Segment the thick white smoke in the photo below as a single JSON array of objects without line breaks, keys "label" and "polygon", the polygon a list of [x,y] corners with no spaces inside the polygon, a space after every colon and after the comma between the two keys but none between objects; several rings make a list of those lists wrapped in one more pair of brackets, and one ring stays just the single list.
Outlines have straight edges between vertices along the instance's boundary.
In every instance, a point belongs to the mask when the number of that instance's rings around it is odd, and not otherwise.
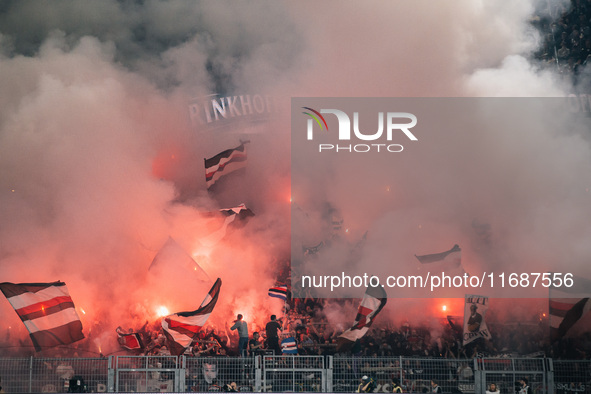
[{"label": "thick white smoke", "polygon": [[[170,236],[196,258],[212,279],[223,278],[221,305],[211,320],[221,326],[241,312],[259,326],[282,307],[265,295],[278,276],[278,263],[287,260],[290,252],[290,137],[288,112],[283,112],[269,123],[213,133],[191,125],[187,104],[194,98],[213,94],[265,94],[281,98],[287,109],[290,96],[441,96],[561,96],[569,90],[562,82],[527,59],[540,40],[528,22],[535,7],[528,0],[509,5],[499,1],[463,1],[447,4],[424,1],[386,2],[233,2],[146,1],[141,3],[109,1],[86,3],[74,0],[50,3],[32,1],[4,2],[0,7],[0,202],[0,278],[10,282],[66,281],[77,306],[87,313],[82,317],[86,330],[100,318],[106,332],[121,324],[138,326],[145,317],[153,320],[158,302],[169,303],[170,312],[196,308],[207,291],[206,285],[189,289],[190,299],[174,297],[176,283],[163,284],[162,294],[153,294],[147,270],[154,256]],[[244,182],[218,200],[205,193],[203,159],[238,144],[238,137],[249,137],[249,168]],[[540,174],[537,156],[518,159],[529,163],[522,178],[543,184],[539,192],[552,193],[557,178],[562,191],[589,187],[581,182],[589,148],[575,137],[539,136],[542,149],[555,137],[572,156],[569,162],[560,164],[553,174]],[[198,241],[212,229],[201,213],[245,202],[257,214],[246,227],[212,249],[201,248]],[[587,201],[577,194],[567,201],[575,204],[562,215],[552,212],[553,230],[538,222],[535,227],[545,241],[556,231],[574,231],[582,239],[589,230],[570,225]],[[347,207],[355,202],[337,188],[320,191],[346,216]],[[0,307],[12,329],[21,324],[6,302]],[[507,146],[500,139],[490,154],[490,163],[498,163]],[[505,238],[509,223],[493,227],[493,237]],[[582,242],[573,256],[580,258],[588,253]],[[471,211],[461,222],[465,227],[475,217]],[[560,161],[565,156],[557,155],[549,160]],[[486,222],[496,218],[481,214]],[[408,202],[413,196],[400,196]]]}]

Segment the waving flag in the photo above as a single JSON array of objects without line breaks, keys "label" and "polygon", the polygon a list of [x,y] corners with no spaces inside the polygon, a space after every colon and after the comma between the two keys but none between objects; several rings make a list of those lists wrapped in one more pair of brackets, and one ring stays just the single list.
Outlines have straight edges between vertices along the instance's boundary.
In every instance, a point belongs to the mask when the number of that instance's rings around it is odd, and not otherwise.
[{"label": "waving flag", "polygon": [[251,217],[256,215],[242,203],[236,207],[223,209],[219,211],[224,218],[224,221],[221,227],[206,237],[200,240],[201,243],[207,246],[213,246],[223,239],[227,234],[229,228],[239,228],[245,225],[247,220]]},{"label": "waving flag", "polygon": [[59,281],[51,283],[27,283],[15,284],[6,282],[0,284],[0,289],[25,325],[29,333],[36,351],[61,345],[69,344],[83,339],[82,324],[75,310],[74,304],[65,283]]},{"label": "waving flag", "polygon": [[579,320],[591,309],[591,281],[581,277],[573,277],[573,286],[569,287],[565,286],[558,288],[554,287],[550,287],[549,307],[551,340],[554,341],[563,337],[575,324]]},{"label": "waving flag", "polygon": [[196,279],[204,284],[208,284],[212,282],[207,274],[199,264],[192,258],[190,254],[179,245],[170,235],[167,240],[154,257],[148,269],[160,278],[165,278],[172,281],[178,280],[179,276],[184,277],[188,277],[192,280]]},{"label": "waving flag", "polygon": [[419,256],[415,255],[421,264],[426,264],[438,262],[443,261],[448,262],[452,266],[458,267],[461,263],[461,251],[460,247],[456,244],[449,250],[444,252],[433,254]]},{"label": "waving flag", "polygon": [[219,277],[208,293],[205,299],[197,310],[190,312],[182,312],[170,315],[166,317],[162,320],[162,326],[168,342],[168,347],[172,355],[181,355],[190,345],[195,336],[205,324],[213,310],[217,302],[221,286],[221,280]]},{"label": "waving flag", "polygon": [[281,343],[282,354],[287,354],[289,355],[294,354],[298,354],[297,344],[295,338],[293,337],[289,337],[282,340]]},{"label": "waving flag", "polygon": [[208,159],[205,159],[205,171],[207,188],[209,189],[214,185],[216,181],[222,177],[240,169],[246,167],[246,161],[247,157],[245,144],[249,142],[247,141],[243,142],[237,147],[233,149],[228,149]]},{"label": "waving flag", "polygon": [[121,346],[122,347],[129,350],[140,350],[144,348],[144,345],[140,333],[126,333],[120,328],[122,327],[117,327],[116,331],[118,335],[118,341]]},{"label": "waving flag", "polygon": [[324,241],[321,241],[318,245],[310,247],[302,246],[302,248],[304,256],[307,256],[317,254],[325,245]]},{"label": "waving flag", "polygon": [[285,285],[279,285],[273,287],[269,289],[268,294],[271,297],[282,299],[284,301],[288,300],[287,299],[287,286]]},{"label": "waving flag", "polygon": [[368,287],[359,307],[357,315],[353,326],[338,337],[337,342],[337,351],[344,351],[351,347],[355,341],[359,339],[365,335],[374,321],[377,315],[385,305],[387,301],[387,295],[382,285],[375,287]]}]

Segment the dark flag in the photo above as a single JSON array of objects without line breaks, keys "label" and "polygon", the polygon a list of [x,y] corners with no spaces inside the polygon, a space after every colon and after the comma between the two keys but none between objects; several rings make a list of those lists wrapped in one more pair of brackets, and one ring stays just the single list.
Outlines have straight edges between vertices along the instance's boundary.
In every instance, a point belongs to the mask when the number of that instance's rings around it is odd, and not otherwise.
[{"label": "dark flag", "polygon": [[228,149],[208,159],[205,159],[205,172],[207,188],[210,189],[218,179],[242,168],[246,167],[247,154],[245,145],[248,141],[243,142],[237,147],[233,149]]},{"label": "dark flag", "polygon": [[190,312],[182,312],[170,315],[162,319],[162,326],[168,343],[168,347],[172,355],[181,355],[189,347],[196,335],[205,324],[213,310],[217,302],[221,286],[221,280],[219,277],[198,309]]},{"label": "dark flag", "polygon": [[591,309],[591,281],[580,277],[573,277],[573,286],[569,287],[565,286],[558,288],[550,286],[549,301],[550,329],[551,340],[556,341],[563,337],[575,324],[579,320]]},{"label": "dark flag", "polygon": [[426,264],[433,263],[441,261],[449,262],[453,266],[457,267],[461,265],[461,251],[460,247],[456,244],[449,250],[444,252],[419,256],[415,255],[421,264]]},{"label": "dark flag", "polygon": [[337,342],[337,351],[340,352],[348,350],[359,339],[365,335],[374,321],[377,315],[385,305],[387,301],[387,295],[382,285],[375,287],[368,287],[360,304],[353,326],[338,337]]},{"label": "dark flag", "polygon": [[318,245],[310,247],[302,246],[302,250],[305,257],[306,256],[313,255],[319,252],[325,245],[324,241],[321,241]]},{"label": "dark flag", "polygon": [[29,333],[36,351],[61,345],[69,344],[83,339],[82,324],[75,310],[74,304],[65,283],[59,281],[51,283],[26,283],[16,284],[4,282],[0,284],[0,289],[25,325]]}]

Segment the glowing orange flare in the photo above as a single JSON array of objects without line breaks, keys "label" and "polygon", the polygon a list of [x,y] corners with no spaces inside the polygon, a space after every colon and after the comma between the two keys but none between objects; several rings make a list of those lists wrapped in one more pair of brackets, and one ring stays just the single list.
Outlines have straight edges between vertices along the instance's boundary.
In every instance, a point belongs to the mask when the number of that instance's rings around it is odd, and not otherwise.
[{"label": "glowing orange flare", "polygon": [[442,306],[442,311],[446,311],[447,310],[447,306],[445,305]]},{"label": "glowing orange flare", "polygon": [[80,309],[83,314],[87,314],[86,313],[83,308],[80,308]]},{"label": "glowing orange flare", "polygon": [[169,315],[170,313],[167,307],[163,306],[159,306],[161,307],[158,307],[156,313],[158,317],[163,317]]}]

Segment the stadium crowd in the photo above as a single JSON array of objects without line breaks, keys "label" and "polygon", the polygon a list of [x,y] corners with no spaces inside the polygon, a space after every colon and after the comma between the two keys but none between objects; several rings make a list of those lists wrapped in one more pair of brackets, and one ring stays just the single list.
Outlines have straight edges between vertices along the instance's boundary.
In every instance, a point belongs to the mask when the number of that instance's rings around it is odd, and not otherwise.
[{"label": "stadium crowd", "polygon": [[[466,359],[485,356],[490,357],[544,356],[567,359],[588,359],[591,348],[591,334],[587,333],[576,337],[564,338],[551,345],[549,338],[547,321],[521,324],[489,324],[492,340],[477,340],[463,347],[461,340],[462,326],[457,325],[450,319],[440,322],[439,327],[413,326],[405,322],[397,329],[375,326],[350,349],[344,351],[338,348],[337,339],[341,332],[328,324],[323,318],[321,302],[308,300],[301,305],[307,305],[305,309],[297,307],[287,313],[283,320],[279,320],[285,328],[279,339],[295,339],[298,355],[322,355],[351,354],[362,357],[417,357],[459,359]],[[219,356],[238,356],[239,335],[236,333],[211,327],[202,331],[187,354],[204,357]],[[247,350],[249,355],[276,353],[269,344],[266,331],[251,333]],[[166,354],[166,341],[160,330],[156,327],[149,334],[152,338],[142,353],[146,354]],[[288,341],[284,340],[284,350]],[[311,304],[315,305],[310,312]]]},{"label": "stadium crowd", "polygon": [[591,60],[591,0],[571,0],[569,5],[565,2],[539,2],[539,8],[532,19],[532,24],[541,32],[543,41],[539,50],[535,53],[535,57],[546,67],[554,68],[557,72],[577,89],[582,93],[589,94],[591,90],[591,67],[587,67]]}]

